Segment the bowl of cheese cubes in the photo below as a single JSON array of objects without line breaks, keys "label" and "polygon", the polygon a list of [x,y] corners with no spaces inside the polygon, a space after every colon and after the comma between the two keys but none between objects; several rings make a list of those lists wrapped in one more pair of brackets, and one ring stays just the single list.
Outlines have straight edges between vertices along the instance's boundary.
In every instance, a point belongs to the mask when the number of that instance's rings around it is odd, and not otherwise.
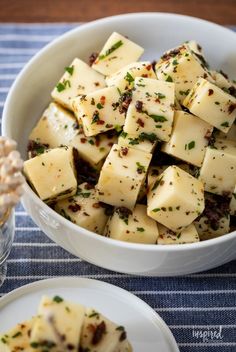
[{"label": "bowl of cheese cubes", "polygon": [[185,16],[160,13],[143,13],[117,16],[103,19],[80,26],[65,34],[41,50],[25,67],[15,82],[8,97],[3,114],[3,133],[18,141],[20,150],[25,157],[24,172],[27,182],[23,199],[24,206],[38,226],[53,240],[71,253],[99,266],[120,272],[144,275],[175,275],[202,271],[216,266],[235,258],[236,240],[235,224],[236,202],[236,84],[233,79],[236,75],[236,36],[234,32],[206,21]]}]

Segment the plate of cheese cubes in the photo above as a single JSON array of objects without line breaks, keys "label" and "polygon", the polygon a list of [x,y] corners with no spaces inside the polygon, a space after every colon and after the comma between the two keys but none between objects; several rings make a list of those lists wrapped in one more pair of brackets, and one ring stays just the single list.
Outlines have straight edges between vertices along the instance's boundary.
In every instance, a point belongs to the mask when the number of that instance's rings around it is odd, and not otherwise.
[{"label": "plate of cheese cubes", "polygon": [[154,352],[158,350],[165,352],[178,352],[179,350],[172,334],[162,319],[144,302],[130,293],[113,285],[90,279],[72,278],[58,278],[32,283],[13,291],[0,300],[0,352],[14,352],[18,351],[31,352],[43,352],[47,351],[56,352],[139,352],[145,351]]},{"label": "plate of cheese cubes", "polygon": [[[94,238],[102,252],[96,256],[102,258],[109,248],[119,246],[119,251],[137,248],[146,256],[146,251],[175,251],[176,247],[199,246],[210,249],[209,239],[224,242],[224,237],[235,229],[236,199],[236,83],[233,79],[236,75],[235,61],[231,60],[235,51],[230,44],[236,37],[233,32],[207,22],[180,16],[164,14],[140,14],[120,16],[95,22],[75,30],[53,43],[34,59],[38,63],[54,52],[59,52],[66,40],[69,53],[65,54],[64,64],[57,67],[56,72],[47,82],[47,95],[43,94],[46,104],[32,112],[31,122],[24,134],[24,152],[27,159],[24,164],[24,174],[32,190],[31,195],[40,205],[35,219],[35,211],[25,203],[35,221],[58,243],[72,252],[100,265],[103,260],[94,259],[94,250],[87,251]],[[212,54],[214,43],[210,49],[206,38],[196,30],[197,23],[210,30],[209,38],[216,32],[229,38],[222,45],[224,54],[219,56],[217,66]],[[171,26],[165,34],[153,33],[151,23],[161,30],[168,16]],[[137,30],[138,20],[151,21],[147,26],[147,38]],[[83,47],[76,50],[68,46],[75,40],[77,31]],[[68,228],[87,236],[87,241],[72,235],[67,236]],[[97,39],[85,44],[85,39],[97,28]],[[179,22],[181,31],[170,40],[169,34]],[[156,270],[153,261],[145,271]],[[60,231],[62,222],[67,229],[64,234]],[[183,33],[188,23],[191,29],[189,33]],[[37,90],[45,84],[44,80],[37,84]],[[105,265],[111,269],[120,270],[117,266]],[[131,22],[134,26],[134,31],[130,27]],[[214,259],[210,265],[215,266]]]}]

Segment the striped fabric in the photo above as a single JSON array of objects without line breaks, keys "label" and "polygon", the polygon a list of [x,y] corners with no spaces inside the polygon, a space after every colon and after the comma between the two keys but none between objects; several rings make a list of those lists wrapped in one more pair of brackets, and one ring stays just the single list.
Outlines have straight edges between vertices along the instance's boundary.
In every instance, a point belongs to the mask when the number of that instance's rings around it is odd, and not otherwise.
[{"label": "striped fabric", "polygon": [[[155,309],[170,327],[182,352],[231,352],[236,351],[236,261],[205,273],[190,275],[174,278],[140,278],[108,271],[87,263],[71,255],[50,241],[39,229],[27,215],[22,206],[18,206],[16,213],[16,231],[14,244],[8,262],[8,272],[6,281],[0,289],[0,294],[3,295],[20,286],[41,279],[67,275],[93,278],[105,281],[121,287],[137,295]],[[1,24],[0,29],[0,106],[1,114],[8,90],[19,71],[36,52],[54,38],[75,26],[75,24],[34,24],[29,25]]]}]

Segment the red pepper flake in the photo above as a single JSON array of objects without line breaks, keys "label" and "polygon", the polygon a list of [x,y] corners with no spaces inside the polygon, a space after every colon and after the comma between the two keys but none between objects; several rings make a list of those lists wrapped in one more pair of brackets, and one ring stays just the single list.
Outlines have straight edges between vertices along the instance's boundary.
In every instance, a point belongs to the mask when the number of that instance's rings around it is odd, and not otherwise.
[{"label": "red pepper flake", "polygon": [[72,212],[76,212],[80,210],[81,210],[81,206],[79,204],[75,203],[76,204],[70,204],[68,207],[68,209],[72,211]]},{"label": "red pepper flake", "polygon": [[112,147],[114,145],[112,144],[114,143],[110,142],[109,141],[108,146]]},{"label": "red pepper flake", "polygon": [[127,147],[121,147],[121,153],[124,157],[125,156],[127,155],[129,150],[128,149]]},{"label": "red pepper flake", "polygon": [[[146,68],[149,72],[150,71],[152,67],[151,63],[150,65],[146,66]],[[156,65],[156,62],[155,63]]]},{"label": "red pepper flake", "polygon": [[89,57],[89,64],[91,67],[96,60],[98,56],[98,53],[97,52],[93,52]]},{"label": "red pepper flake", "polygon": [[80,138],[81,143],[84,143],[82,144],[86,143],[87,139],[86,141],[86,138]]},{"label": "red pepper flake", "polygon": [[105,121],[103,120],[98,120],[97,123],[97,125],[104,125]]},{"label": "red pepper flake", "polygon": [[94,84],[96,87],[101,85],[100,84],[99,82],[95,82]]},{"label": "red pepper flake", "polygon": [[207,79],[206,78],[209,76],[205,73],[204,73],[203,78]]},{"label": "red pepper flake", "polygon": [[228,111],[230,115],[236,108],[236,104],[230,104],[228,108]]},{"label": "red pepper flake", "polygon": [[103,106],[105,103],[106,97],[105,96],[101,96],[100,98],[100,102]]},{"label": "red pepper flake", "polygon": [[212,130],[211,129],[207,129],[206,134],[205,132],[204,139],[205,137],[208,141],[209,140],[212,134]]},{"label": "red pepper flake", "polygon": [[138,112],[142,112],[143,104],[143,102],[138,100],[135,105],[135,107]]},{"label": "red pepper flake", "polygon": [[148,74],[142,74],[141,77],[146,78],[148,78]]},{"label": "red pepper flake", "polygon": [[210,96],[214,93],[213,89],[209,89],[208,92],[208,96]]},{"label": "red pepper flake", "polygon": [[100,144],[100,140],[99,136],[95,136],[95,145],[98,147]]},{"label": "red pepper flake", "polygon": [[97,209],[101,207],[100,203],[94,203],[92,206],[92,207]]},{"label": "red pepper flake", "polygon": [[142,119],[139,118],[136,122],[136,123],[142,127],[144,127],[144,123]]},{"label": "red pepper flake", "polygon": [[101,341],[103,336],[106,332],[106,325],[104,321],[103,321],[98,325],[97,326],[94,332],[92,340],[92,345],[96,345]]}]

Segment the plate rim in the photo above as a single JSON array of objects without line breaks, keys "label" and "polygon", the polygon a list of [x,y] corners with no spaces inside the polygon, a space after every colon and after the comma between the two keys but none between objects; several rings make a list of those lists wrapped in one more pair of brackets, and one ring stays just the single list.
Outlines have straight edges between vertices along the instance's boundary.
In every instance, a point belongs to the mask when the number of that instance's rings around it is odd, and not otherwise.
[{"label": "plate rim", "polygon": [[37,292],[37,288],[57,288],[61,286],[61,284],[65,285],[65,283],[74,287],[83,287],[87,288],[95,286],[95,288],[102,289],[107,289],[111,290],[116,294],[120,294],[124,295],[130,299],[135,301],[145,309],[150,315],[152,319],[156,326],[158,326],[166,340],[174,352],[180,352],[176,341],[170,329],[163,319],[160,316],[150,305],[134,294],[120,287],[113,284],[108,283],[101,280],[72,276],[61,276],[58,277],[34,281],[30,283],[17,288],[11,291],[0,298],[0,315],[2,309],[8,304],[15,301],[26,294],[32,292]]}]

